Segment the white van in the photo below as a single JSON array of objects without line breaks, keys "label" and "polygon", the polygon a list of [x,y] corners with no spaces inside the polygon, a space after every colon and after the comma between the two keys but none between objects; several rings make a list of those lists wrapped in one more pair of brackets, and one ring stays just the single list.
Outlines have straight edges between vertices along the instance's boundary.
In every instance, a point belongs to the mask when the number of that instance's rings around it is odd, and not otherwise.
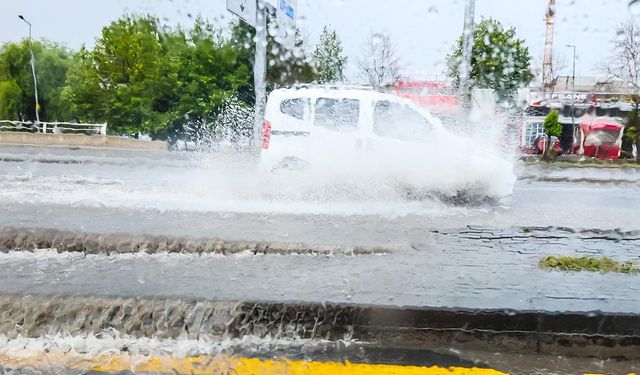
[{"label": "white van", "polygon": [[441,122],[409,100],[394,95],[377,92],[371,89],[340,86],[303,86],[289,89],[278,89],[271,92],[266,104],[262,143],[261,164],[271,170],[290,167],[306,163],[316,155],[330,155],[333,150],[339,149],[341,158],[380,141],[426,141],[444,131]]}]

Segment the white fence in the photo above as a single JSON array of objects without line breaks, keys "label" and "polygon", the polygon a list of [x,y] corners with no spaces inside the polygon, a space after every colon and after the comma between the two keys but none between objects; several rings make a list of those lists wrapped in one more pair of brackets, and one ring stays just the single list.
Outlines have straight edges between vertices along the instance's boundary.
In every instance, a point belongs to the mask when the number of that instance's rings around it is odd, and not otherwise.
[{"label": "white fence", "polygon": [[0,120],[0,132],[32,132],[58,134],[61,133],[93,133],[101,135],[106,135],[107,131],[107,124],[86,124],[62,122],[26,122],[20,121]]}]

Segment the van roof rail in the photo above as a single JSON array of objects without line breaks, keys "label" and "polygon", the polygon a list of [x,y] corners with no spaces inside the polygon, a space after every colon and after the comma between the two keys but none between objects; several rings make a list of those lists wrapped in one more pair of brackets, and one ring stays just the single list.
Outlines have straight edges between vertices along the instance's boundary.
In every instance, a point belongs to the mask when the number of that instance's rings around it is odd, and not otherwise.
[{"label": "van roof rail", "polygon": [[374,90],[373,86],[363,85],[357,85],[335,84],[318,84],[301,83],[297,84],[290,85],[290,88],[295,89],[329,89],[333,90],[342,89],[369,90]]}]

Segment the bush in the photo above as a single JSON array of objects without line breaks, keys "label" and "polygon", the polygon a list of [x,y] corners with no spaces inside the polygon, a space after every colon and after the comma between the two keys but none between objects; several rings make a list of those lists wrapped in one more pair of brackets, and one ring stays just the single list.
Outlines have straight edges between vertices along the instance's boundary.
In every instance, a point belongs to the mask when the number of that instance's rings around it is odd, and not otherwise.
[{"label": "bush", "polygon": [[557,110],[553,110],[547,115],[545,119],[544,124],[545,133],[550,137],[560,137],[563,129],[562,124],[559,123],[559,113]]}]

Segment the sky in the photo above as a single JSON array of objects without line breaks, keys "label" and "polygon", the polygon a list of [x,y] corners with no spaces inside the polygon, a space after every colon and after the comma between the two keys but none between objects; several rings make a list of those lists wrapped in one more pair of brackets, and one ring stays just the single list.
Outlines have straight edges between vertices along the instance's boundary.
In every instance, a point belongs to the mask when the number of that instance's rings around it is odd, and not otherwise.
[{"label": "sky", "polygon": [[[298,25],[303,31],[310,49],[317,41],[325,24],[335,29],[342,40],[345,53],[348,57],[347,78],[358,81],[357,63],[363,56],[363,43],[371,32],[386,32],[396,47],[404,75],[432,79],[440,78],[445,70],[444,60],[462,31],[465,0],[298,0]],[[180,24],[187,27],[193,22],[191,17],[199,15],[223,26],[235,17],[226,11],[226,0],[111,0],[107,1],[73,0],[0,0],[0,43],[17,41],[27,35],[27,27],[16,15],[23,14],[33,25],[33,38],[55,41],[74,49],[84,45],[92,46],[103,27],[125,13],[150,13],[170,24]],[[565,67],[559,74],[571,75],[572,51],[565,45],[572,44],[577,45],[576,75],[602,76],[602,67],[608,58],[616,24],[630,17],[629,0],[557,0],[555,42],[556,54],[565,61]],[[476,0],[476,22],[482,18],[493,17],[509,27],[515,27],[519,37],[525,40],[533,59],[533,67],[537,72],[541,71],[545,31],[544,17],[548,0]]]}]

